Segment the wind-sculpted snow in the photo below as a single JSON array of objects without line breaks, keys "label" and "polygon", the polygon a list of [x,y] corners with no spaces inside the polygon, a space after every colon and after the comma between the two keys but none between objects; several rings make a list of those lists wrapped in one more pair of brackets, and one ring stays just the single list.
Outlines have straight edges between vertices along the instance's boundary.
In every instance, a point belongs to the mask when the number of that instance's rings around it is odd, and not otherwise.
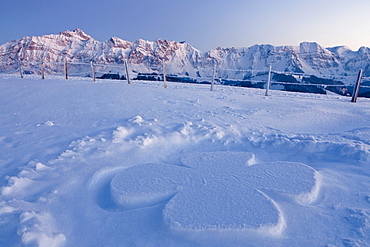
[{"label": "wind-sculpted snow", "polygon": [[254,164],[254,155],[249,153],[231,152],[192,153],[182,159],[184,167],[162,164],[148,164],[131,167],[121,172],[113,178],[110,185],[113,198],[116,203],[124,209],[131,209],[149,206],[165,202],[166,206],[163,211],[164,220],[171,228],[186,230],[225,230],[262,229],[276,235],[281,234],[285,227],[284,213],[280,209],[277,202],[268,196],[270,191],[273,191],[293,196],[299,202],[310,203],[316,199],[320,186],[319,174],[313,169],[303,164],[297,163],[279,162],[260,164]]},{"label": "wind-sculpted snow", "polygon": [[130,85],[113,82],[93,83],[88,80],[20,79],[10,75],[0,77],[0,135],[0,182],[0,246],[183,246],[370,246],[370,189],[368,166],[370,159],[370,114],[369,100],[363,99],[353,105],[344,97],[275,92],[273,96],[265,97],[260,90],[221,86],[211,93],[206,85],[169,84],[167,90],[155,82],[140,82]]}]

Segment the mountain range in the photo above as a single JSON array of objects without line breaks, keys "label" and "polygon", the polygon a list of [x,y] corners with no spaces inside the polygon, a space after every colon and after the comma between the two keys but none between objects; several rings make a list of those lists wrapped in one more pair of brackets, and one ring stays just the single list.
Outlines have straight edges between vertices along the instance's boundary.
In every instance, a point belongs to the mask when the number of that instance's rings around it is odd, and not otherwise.
[{"label": "mountain range", "polygon": [[[77,29],[73,31],[66,31],[56,34],[40,36],[24,37],[20,39],[8,42],[0,46],[0,71],[7,72],[15,70],[19,59],[25,62],[32,62],[36,63],[42,60],[46,63],[61,62],[67,61],[73,63],[89,63],[122,65],[126,59],[135,73],[148,73],[159,71],[162,67],[163,62],[167,63],[168,73],[178,76],[188,76],[193,77],[210,76],[211,70],[207,71],[203,68],[213,68],[215,64],[218,69],[218,77],[238,80],[249,79],[256,76],[258,71],[266,71],[271,64],[274,71],[293,73],[302,73],[315,76],[319,78],[329,78],[342,81],[345,85],[351,81],[361,68],[364,76],[370,76],[370,48],[362,47],[357,51],[353,51],[345,46],[325,48],[314,42],[303,42],[298,46],[255,45],[250,47],[233,48],[217,48],[206,52],[202,52],[186,42],[169,41],[161,39],[150,41],[139,39],[133,42],[126,41],[119,38],[113,37],[106,41],[100,42],[81,30]],[[47,69],[51,71],[58,69],[49,64]],[[350,75],[351,80],[346,82],[346,76]]]}]

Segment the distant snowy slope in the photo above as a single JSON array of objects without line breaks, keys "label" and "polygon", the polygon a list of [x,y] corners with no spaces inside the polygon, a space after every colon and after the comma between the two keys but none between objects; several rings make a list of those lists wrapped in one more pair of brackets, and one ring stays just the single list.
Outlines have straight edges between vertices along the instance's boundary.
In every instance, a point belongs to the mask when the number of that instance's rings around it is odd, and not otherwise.
[{"label": "distant snowy slope", "polygon": [[[146,41],[141,39],[131,42],[115,37],[103,42],[96,40],[79,29],[72,31],[66,31],[56,35],[34,36],[8,42],[0,46],[0,71],[11,71],[16,68],[17,64],[7,64],[11,62],[16,62],[20,59],[26,62],[38,62],[42,59],[46,62],[60,62],[66,59],[70,62],[88,62],[112,64],[121,64],[127,59],[129,63],[138,67],[144,67],[141,72],[148,72],[152,71],[145,68],[162,66],[163,61],[167,62],[168,68],[178,68],[169,72],[174,74],[197,76],[196,71],[203,67],[213,67],[215,63],[222,70],[267,70],[270,64],[277,71],[282,71],[311,74],[318,76],[327,76],[338,77],[355,73],[363,68],[365,77],[370,75],[370,63],[369,48],[362,47],[357,51],[352,51],[345,47],[325,48],[314,42],[304,42],[297,46],[287,46],[255,45],[251,47],[234,48],[219,48],[205,52],[201,52],[185,42],[170,41],[159,39],[155,41]],[[243,79],[241,73],[229,71],[225,75],[231,78]],[[49,66],[49,70],[57,70],[55,66]]]},{"label": "distant snowy slope", "polygon": [[257,246],[261,247],[279,246],[308,247],[331,246],[370,246],[370,99],[359,98],[357,103],[350,103],[348,97],[272,91],[269,97],[264,96],[264,90],[217,85],[212,93],[208,85],[169,83],[165,90],[161,82],[136,81],[130,85],[121,81],[99,80],[95,83],[86,78],[65,80],[48,76],[44,81],[29,74],[23,80],[18,76],[0,74],[0,246],[182,246],[186,247],[203,246]]}]

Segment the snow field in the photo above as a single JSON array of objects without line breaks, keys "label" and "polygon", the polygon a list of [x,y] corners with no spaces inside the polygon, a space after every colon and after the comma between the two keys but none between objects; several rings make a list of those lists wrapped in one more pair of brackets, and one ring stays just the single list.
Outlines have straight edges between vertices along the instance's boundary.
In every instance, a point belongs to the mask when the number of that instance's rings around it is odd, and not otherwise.
[{"label": "snow field", "polygon": [[349,99],[337,96],[308,95],[273,91],[271,97],[263,97],[263,91],[243,88],[217,87],[215,92],[209,92],[209,86],[170,83],[166,90],[163,85],[150,82],[136,82],[132,85],[108,81],[70,80],[49,79],[44,81],[30,78],[22,79],[0,75],[0,101],[3,106],[0,111],[0,158],[2,181],[0,200],[0,245],[51,246],[333,246],[370,246],[370,225],[369,156],[370,112],[369,101],[361,98],[357,104],[348,103]]}]

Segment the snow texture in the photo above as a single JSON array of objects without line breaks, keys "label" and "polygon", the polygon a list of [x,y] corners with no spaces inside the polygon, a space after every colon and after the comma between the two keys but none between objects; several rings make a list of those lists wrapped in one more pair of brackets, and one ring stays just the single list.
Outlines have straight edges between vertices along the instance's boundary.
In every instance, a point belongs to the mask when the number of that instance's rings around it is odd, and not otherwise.
[{"label": "snow texture", "polygon": [[370,99],[359,98],[357,103],[351,103],[349,98],[331,95],[318,95],[271,91],[271,96],[264,96],[264,90],[221,86],[216,86],[212,93],[207,85],[169,83],[165,90],[160,82],[136,81],[130,85],[119,82],[98,80],[95,84],[86,78],[65,80],[57,77],[43,80],[29,75],[22,79],[12,75],[0,75],[0,187],[0,246],[239,246],[370,246],[370,181],[369,177],[370,149]]},{"label": "snow texture", "polygon": [[276,234],[281,234],[285,226],[284,216],[275,201],[267,196],[270,190],[294,196],[301,202],[310,203],[316,199],[319,190],[318,173],[310,167],[297,163],[277,162],[252,165],[255,158],[253,154],[237,152],[213,152],[211,153],[197,153],[185,156],[182,160],[185,167],[161,164],[149,164],[136,166],[126,169],[113,178],[110,185],[113,199],[121,208],[128,209],[150,206],[163,202],[167,204],[164,209],[164,221],[173,228],[191,230],[235,230],[268,228]]}]

